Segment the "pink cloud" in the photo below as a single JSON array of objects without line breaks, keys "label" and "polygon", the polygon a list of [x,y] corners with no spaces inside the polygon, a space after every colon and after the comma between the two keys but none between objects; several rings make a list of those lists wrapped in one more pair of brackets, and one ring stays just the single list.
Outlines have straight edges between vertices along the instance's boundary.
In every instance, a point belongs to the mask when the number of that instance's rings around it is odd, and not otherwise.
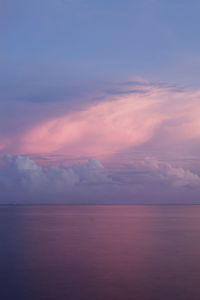
[{"label": "pink cloud", "polygon": [[27,125],[27,129],[18,136],[14,138],[7,138],[6,142],[1,141],[0,147],[1,151],[21,154],[26,153],[33,155],[43,153],[63,155],[69,157],[86,157],[109,158],[124,151],[129,148],[133,149],[139,146],[144,146],[148,151],[148,147],[152,142],[154,147],[159,147],[163,152],[173,148],[174,144],[186,143],[190,145],[195,141],[199,141],[200,135],[200,122],[199,118],[200,112],[200,91],[188,91],[184,90],[180,91],[172,88],[141,82],[138,89],[133,83],[133,87],[124,85],[116,91],[105,94],[103,101],[91,103],[83,108],[79,111],[70,111],[63,112],[62,116],[55,113],[55,117],[46,118],[31,126]]},{"label": "pink cloud", "polygon": [[167,115],[158,109],[160,102],[160,91],[153,90],[147,95],[129,95],[123,94],[119,96],[112,97],[108,100],[88,107],[81,111],[68,114],[45,121],[30,129],[20,138],[20,151],[30,153],[39,153],[43,152],[54,153],[65,153],[69,155],[80,155],[93,156],[112,155],[121,151],[126,148],[147,142],[152,136],[157,128],[163,121],[167,119]]}]

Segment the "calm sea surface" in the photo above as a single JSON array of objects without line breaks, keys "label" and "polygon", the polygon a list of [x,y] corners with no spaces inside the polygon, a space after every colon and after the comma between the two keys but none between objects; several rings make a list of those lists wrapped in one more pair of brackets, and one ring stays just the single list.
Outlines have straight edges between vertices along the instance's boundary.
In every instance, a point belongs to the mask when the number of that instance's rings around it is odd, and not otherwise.
[{"label": "calm sea surface", "polygon": [[185,300],[200,300],[200,206],[136,206],[0,206],[0,296],[2,300],[24,300],[41,299],[52,300],[110,300],[145,300],[149,299],[154,300]]}]

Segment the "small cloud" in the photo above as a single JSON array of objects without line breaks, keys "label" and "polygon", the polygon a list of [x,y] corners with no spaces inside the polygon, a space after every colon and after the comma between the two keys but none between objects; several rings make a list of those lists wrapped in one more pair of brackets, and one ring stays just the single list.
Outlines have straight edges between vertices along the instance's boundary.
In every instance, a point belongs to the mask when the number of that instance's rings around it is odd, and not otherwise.
[{"label": "small cloud", "polygon": [[115,95],[121,95],[125,94],[123,95],[130,94],[144,94],[148,93],[148,90],[143,89],[139,89],[123,90],[112,89],[110,90],[106,90],[107,95],[108,94]]},{"label": "small cloud", "polygon": [[195,187],[200,187],[200,177],[199,175],[194,173],[189,170],[186,170],[182,168],[178,167],[174,167],[170,164],[165,162],[161,162],[158,160],[154,158],[146,158],[144,162],[143,163],[148,169],[152,171],[153,175],[160,178],[163,182],[167,182],[171,185],[182,187],[181,186]]}]

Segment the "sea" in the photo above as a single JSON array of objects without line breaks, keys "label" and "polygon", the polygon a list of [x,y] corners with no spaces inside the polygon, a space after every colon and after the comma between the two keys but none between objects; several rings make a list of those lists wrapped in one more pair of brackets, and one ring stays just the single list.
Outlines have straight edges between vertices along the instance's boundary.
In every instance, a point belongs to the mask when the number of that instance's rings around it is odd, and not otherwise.
[{"label": "sea", "polygon": [[200,300],[200,206],[196,205],[78,205],[43,205],[11,205],[9,206],[0,206],[0,299],[7,300],[129,300]]}]

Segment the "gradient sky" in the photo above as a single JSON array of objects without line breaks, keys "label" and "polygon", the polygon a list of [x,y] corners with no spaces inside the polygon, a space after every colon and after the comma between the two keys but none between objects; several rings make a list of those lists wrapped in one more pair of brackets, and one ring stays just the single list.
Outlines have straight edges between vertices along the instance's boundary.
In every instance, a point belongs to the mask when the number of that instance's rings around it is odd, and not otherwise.
[{"label": "gradient sky", "polygon": [[200,2],[196,0],[103,0],[99,1],[93,0],[1,0],[0,5],[0,34],[1,38],[0,57],[0,149],[1,158],[0,177],[1,202],[28,202],[106,203],[197,203],[200,190],[200,165],[199,161],[200,141],[200,59],[199,20]]}]

